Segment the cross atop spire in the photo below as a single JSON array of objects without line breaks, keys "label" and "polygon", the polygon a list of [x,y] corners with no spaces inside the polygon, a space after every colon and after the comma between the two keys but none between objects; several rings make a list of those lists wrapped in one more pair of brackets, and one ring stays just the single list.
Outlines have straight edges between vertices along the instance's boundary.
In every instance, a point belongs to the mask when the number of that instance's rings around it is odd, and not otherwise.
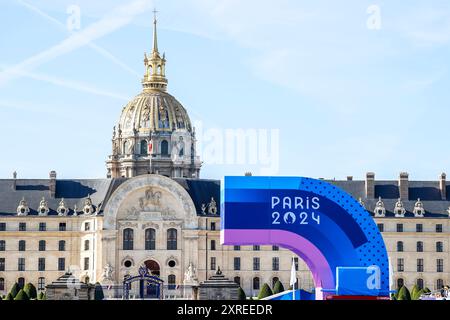
[{"label": "cross atop spire", "polygon": [[154,26],[153,31],[153,53],[158,53],[157,35],[157,19],[156,15],[158,12],[155,7],[155,9],[153,11],[154,16],[154,20],[153,22]]}]

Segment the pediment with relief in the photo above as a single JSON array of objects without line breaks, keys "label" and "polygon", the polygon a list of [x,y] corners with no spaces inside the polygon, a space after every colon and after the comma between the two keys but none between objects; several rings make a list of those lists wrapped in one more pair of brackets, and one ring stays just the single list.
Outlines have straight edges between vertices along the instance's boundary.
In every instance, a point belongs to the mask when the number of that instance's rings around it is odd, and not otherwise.
[{"label": "pediment with relief", "polygon": [[146,221],[159,220],[170,220],[179,219],[182,215],[183,207],[175,197],[166,191],[153,187],[150,187],[138,190],[130,194],[123,202],[119,211],[119,220],[142,220]]}]

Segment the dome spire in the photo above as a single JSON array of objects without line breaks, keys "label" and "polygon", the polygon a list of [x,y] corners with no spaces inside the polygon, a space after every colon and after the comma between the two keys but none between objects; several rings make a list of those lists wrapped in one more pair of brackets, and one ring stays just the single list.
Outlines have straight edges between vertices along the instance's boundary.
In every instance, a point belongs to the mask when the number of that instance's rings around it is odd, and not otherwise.
[{"label": "dome spire", "polygon": [[154,18],[153,25],[154,23],[153,32],[153,53],[160,53],[158,52],[157,35],[157,20],[156,15],[158,12],[155,7],[154,11],[153,9]]},{"label": "dome spire", "polygon": [[145,91],[167,91],[167,80],[165,74],[165,62],[166,64],[165,54],[161,57],[158,50],[157,35],[157,20],[156,13],[159,11],[153,10],[154,15],[153,24],[153,45],[152,52],[148,57],[145,53],[144,56],[145,73],[142,82]]}]

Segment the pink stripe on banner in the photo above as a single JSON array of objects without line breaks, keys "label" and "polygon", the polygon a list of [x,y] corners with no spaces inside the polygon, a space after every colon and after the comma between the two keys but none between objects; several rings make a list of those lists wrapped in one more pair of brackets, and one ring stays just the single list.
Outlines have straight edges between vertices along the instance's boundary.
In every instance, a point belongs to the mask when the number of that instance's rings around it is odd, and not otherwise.
[{"label": "pink stripe on banner", "polygon": [[[334,275],[325,257],[319,249],[312,243],[301,236],[288,231],[280,230],[263,230],[241,229],[229,229],[221,231],[221,240],[224,245],[279,245],[292,251],[304,260],[312,274],[316,288],[335,289],[336,285]],[[320,290],[316,290],[316,298],[322,298]]]}]

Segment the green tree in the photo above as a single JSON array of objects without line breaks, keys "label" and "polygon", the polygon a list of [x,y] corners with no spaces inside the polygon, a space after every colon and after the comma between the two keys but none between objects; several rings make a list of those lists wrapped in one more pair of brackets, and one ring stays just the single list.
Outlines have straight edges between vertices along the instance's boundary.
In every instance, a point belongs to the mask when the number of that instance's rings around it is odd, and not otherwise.
[{"label": "green tree", "polygon": [[402,286],[399,291],[398,294],[398,299],[396,300],[411,300],[411,296],[409,291],[407,287],[406,286]]},{"label": "green tree", "polygon": [[44,292],[41,291],[37,296],[37,300],[45,300],[43,299],[44,297]]},{"label": "green tree", "polygon": [[416,297],[418,293],[420,290],[418,286],[416,285],[414,285],[411,291],[411,300],[417,300]]},{"label": "green tree", "polygon": [[424,290],[423,288],[424,292],[425,293],[431,293],[431,291],[427,286]]},{"label": "green tree", "polygon": [[259,299],[260,299],[273,295],[273,293],[271,289],[267,283],[264,283],[264,284],[259,293],[258,298]]},{"label": "green tree", "polygon": [[14,300],[14,297],[10,294],[12,293],[8,293],[4,299],[5,300]]},{"label": "green tree", "polygon": [[14,299],[15,300],[29,300],[29,297],[28,296],[23,289],[19,289],[21,290],[19,291]]},{"label": "green tree", "polygon": [[238,300],[245,300],[247,299],[246,294],[242,288],[240,287],[239,286],[238,293]]},{"label": "green tree", "polygon": [[283,284],[278,280],[275,284],[273,290],[273,294],[281,293],[281,292],[285,291]]},{"label": "green tree", "polygon": [[13,298],[15,298],[19,291],[20,290],[19,285],[17,282],[15,283],[14,284],[12,288],[11,287],[10,293]]},{"label": "green tree", "polygon": [[94,300],[103,300],[104,298],[104,294],[103,289],[100,283],[98,281],[95,285],[94,292]]},{"label": "green tree", "polygon": [[31,283],[27,283],[24,287],[24,291],[28,296],[31,299],[36,299],[37,297],[37,291],[35,286]]}]

